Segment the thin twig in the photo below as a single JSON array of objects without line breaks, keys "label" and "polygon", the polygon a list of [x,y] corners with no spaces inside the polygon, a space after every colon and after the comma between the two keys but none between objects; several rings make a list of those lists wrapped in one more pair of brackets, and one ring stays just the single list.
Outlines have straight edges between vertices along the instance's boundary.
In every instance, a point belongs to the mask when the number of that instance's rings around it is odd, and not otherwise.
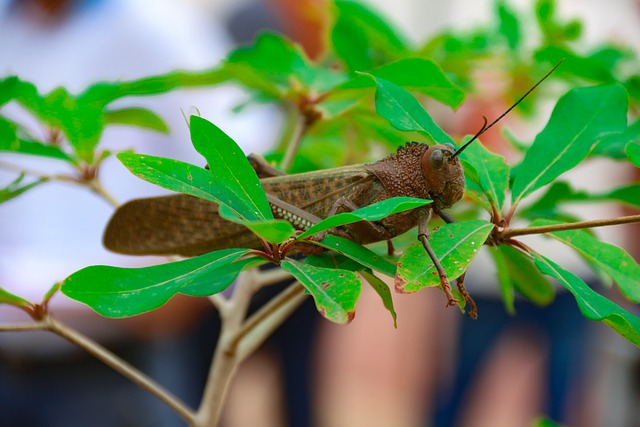
[{"label": "thin twig", "polygon": [[50,317],[43,319],[44,328],[58,335],[81,348],[153,395],[166,404],[188,423],[192,425],[195,418],[194,411],[190,408],[177,397],[172,394],[163,387],[124,360],[94,341],[75,330],[57,321]]},{"label": "thin twig", "polygon": [[70,176],[64,175],[49,175],[42,172],[9,163],[10,162],[0,161],[0,169],[4,169],[10,171],[27,175],[42,179],[78,183],[76,179]]},{"label": "thin twig", "polygon": [[257,272],[253,270],[247,270],[240,275],[235,285],[234,293],[227,301],[227,309],[220,312],[221,322],[221,329],[214,355],[212,359],[207,380],[201,402],[195,417],[195,426],[216,426],[221,416],[223,404],[226,398],[231,380],[240,362],[234,348],[229,345],[235,335],[241,329],[250,303],[255,290],[253,285]]},{"label": "thin twig", "polygon": [[500,234],[501,238],[508,239],[517,236],[536,234],[540,234],[552,232],[573,230],[578,229],[590,228],[633,223],[640,223],[640,215],[632,215],[630,216],[618,217],[614,218],[577,222],[525,228],[507,229]]},{"label": "thin twig", "polygon": [[232,346],[237,346],[239,342],[259,324],[276,311],[277,311],[279,307],[291,299],[300,294],[304,295],[304,289],[297,280],[272,299],[246,320],[241,330],[235,335],[234,339],[231,343]]},{"label": "thin twig", "polygon": [[268,273],[250,270],[242,273],[236,285],[235,291],[231,298],[227,300],[228,310],[221,312],[222,328],[200,406],[197,412],[195,421],[197,426],[215,426],[219,420],[231,379],[240,363],[271,335],[305,299],[304,288],[297,282],[293,283],[254,314],[246,320],[246,313],[253,294],[262,286],[273,280],[280,280],[286,277],[283,273]]},{"label": "thin twig", "polygon": [[227,309],[228,302],[227,301],[225,297],[220,294],[213,294],[208,297],[209,300],[219,313]]},{"label": "thin twig", "polygon": [[256,280],[260,287],[267,286],[287,279],[291,277],[291,274],[286,272],[280,268],[275,268],[270,270],[260,271],[260,273]]},{"label": "thin twig", "polygon": [[244,327],[238,334],[237,355],[241,361],[245,359],[255,351],[283,322],[287,320],[290,316],[308,297],[300,283],[296,281],[268,303],[257,312],[245,323]]},{"label": "thin twig", "polygon": [[104,187],[100,181],[97,178],[87,182],[88,189],[90,189],[108,203],[114,208],[119,208],[120,204]]},{"label": "thin twig", "polygon": [[34,323],[27,323],[5,324],[0,324],[0,332],[10,332],[31,331],[43,330],[47,329],[47,324],[44,322],[36,322]]},{"label": "thin twig", "polygon": [[282,170],[288,170],[297,152],[303,138],[308,128],[307,118],[300,114],[300,116],[293,135],[286,149],[286,151],[280,166]]}]

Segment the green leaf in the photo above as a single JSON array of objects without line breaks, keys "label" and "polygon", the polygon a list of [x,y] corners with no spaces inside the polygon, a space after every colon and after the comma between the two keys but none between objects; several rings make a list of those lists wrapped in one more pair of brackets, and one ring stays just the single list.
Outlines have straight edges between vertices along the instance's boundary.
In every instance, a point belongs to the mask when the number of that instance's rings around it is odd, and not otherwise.
[{"label": "green leaf", "polygon": [[545,193],[534,203],[530,206],[526,208],[525,213],[529,216],[536,216],[551,217],[557,215],[558,209],[563,202],[586,201],[590,200],[593,196],[581,191],[574,190],[567,182],[561,181],[556,181],[547,187]]},{"label": "green leaf", "polygon": [[260,221],[248,221],[240,219],[224,206],[220,206],[219,213],[222,218],[243,225],[248,228],[255,234],[261,238],[269,242],[278,244],[287,240],[293,236],[296,230],[288,221],[276,219]]},{"label": "green leaf", "polygon": [[620,202],[633,207],[640,207],[640,184],[633,184],[600,193],[589,193],[582,191],[576,191],[567,183],[563,181],[556,181],[549,185],[545,193],[534,203],[521,212],[528,217],[537,219],[540,217],[552,218],[561,215],[568,217],[566,214],[562,214],[559,209],[564,203],[573,202],[584,202],[613,201]]},{"label": "green leaf", "polygon": [[35,305],[31,302],[8,291],[1,287],[0,288],[0,304],[6,304],[14,306],[24,310],[31,310]]},{"label": "green leaf", "polygon": [[624,83],[629,93],[630,97],[636,100],[640,100],[640,74],[636,73],[628,78]]},{"label": "green leaf", "polygon": [[[38,117],[42,121],[52,127],[62,130],[76,155],[87,163],[93,163],[96,148],[99,142],[106,122],[105,107],[110,103],[122,97],[158,94],[178,87],[217,83],[223,80],[218,70],[207,70],[199,73],[174,72],[163,75],[148,77],[138,80],[126,82],[99,82],[90,86],[83,92],[78,95],[71,94],[67,89],[59,87],[44,96],[39,94],[33,84],[14,78],[0,80],[0,105],[11,99],[15,100]],[[152,125],[146,122],[148,128],[154,129],[162,127],[155,118]],[[146,114],[146,119],[150,119],[150,114]]]},{"label": "green leaf", "polygon": [[207,296],[215,294],[225,289],[233,283],[241,272],[258,266],[266,263],[267,261],[259,257],[246,257],[232,262],[215,269],[214,276],[209,277],[209,280],[197,281],[191,284],[183,286],[178,293],[185,295],[197,297],[202,296]]},{"label": "green leaf", "polygon": [[169,129],[164,120],[157,114],[147,109],[134,107],[130,108],[125,108],[107,111],[104,114],[105,123],[108,124],[130,125],[157,131],[163,133],[168,133]]},{"label": "green leaf", "polygon": [[31,83],[23,81],[15,76],[10,76],[0,81],[0,106],[14,99],[25,106],[34,105],[42,102],[42,98],[38,93],[37,88]]},{"label": "green leaf", "polygon": [[548,280],[544,277],[534,265],[531,259],[521,252],[507,245],[501,245],[498,249],[504,256],[508,273],[517,292],[535,304],[541,306],[545,306],[549,304],[554,300],[555,292]]},{"label": "green leaf", "polygon": [[636,167],[640,168],[640,142],[630,142],[625,147],[625,152],[628,158]]},{"label": "green leaf", "polygon": [[353,241],[329,234],[327,234],[322,242],[309,242],[341,254],[350,258],[362,265],[386,275],[390,277],[394,277],[396,273],[396,266],[384,258],[378,255],[369,249]]},{"label": "green leaf", "polygon": [[43,98],[43,108],[35,111],[45,121],[62,130],[77,156],[88,163],[92,163],[94,159],[94,151],[100,140],[104,126],[102,110],[103,105],[97,105],[92,102],[81,97],[74,97],[64,88],[60,87],[55,89]]},{"label": "green leaf", "polygon": [[21,184],[25,176],[26,175],[22,174],[19,176],[5,187],[0,189],[0,203],[3,203],[16,197],[31,189],[36,187],[43,183],[49,180],[45,178],[38,179],[27,184]]},{"label": "green leaf", "polygon": [[262,33],[257,36],[254,45],[238,48],[229,55],[226,66],[231,66],[230,70],[236,71],[241,70],[237,78],[248,86],[269,92],[276,95],[290,86],[290,77],[297,76],[300,83],[308,80],[309,66],[300,48],[280,35],[271,33]]},{"label": "green leaf", "polygon": [[[574,249],[587,260],[590,264],[594,264],[607,273],[619,287],[626,298],[635,303],[640,303],[640,267],[633,257],[620,247],[601,241],[583,230],[569,230],[549,233],[549,235]],[[536,220],[530,226],[537,226],[557,224],[562,222],[545,220]]]},{"label": "green leaf", "polygon": [[394,324],[394,328],[398,329],[397,328],[397,314],[396,314],[390,289],[389,288],[386,283],[376,276],[369,270],[365,270],[360,273],[382,299],[384,307],[389,311],[392,317]]},{"label": "green leaf", "polygon": [[640,207],[640,184],[633,184],[631,185],[617,188],[608,192],[601,194],[592,195],[591,199],[594,200],[602,199],[607,200],[613,200],[621,202],[628,205],[636,207]]},{"label": "green leaf", "polygon": [[0,140],[0,151],[10,152],[49,158],[51,159],[62,160],[73,165],[78,164],[77,160],[70,156],[59,148],[54,146],[46,145],[42,143],[34,141],[29,141],[21,139],[16,139],[11,142],[4,140]]},{"label": "green leaf", "polygon": [[228,281],[216,282],[217,273],[219,269],[226,266],[249,252],[249,249],[227,249],[184,260],[155,266],[139,268],[124,268],[108,266],[90,266],[74,273],[62,282],[61,290],[66,296],[89,306],[102,316],[118,318],[136,315],[156,309],[166,303],[171,297],[185,289],[194,295],[200,289],[205,289],[212,294],[222,291],[229,285]]},{"label": "green leaf", "polygon": [[[25,83],[22,83],[18,77],[14,76],[8,76],[0,80],[0,107],[17,97],[17,93],[19,90],[18,86]],[[36,87],[33,87],[34,92]]]},{"label": "green leaf", "polygon": [[618,133],[614,133],[603,136],[590,155],[597,156],[604,156],[616,159],[626,159],[627,155],[625,151],[627,146],[631,144],[640,145],[637,141],[640,141],[640,119],[631,124],[623,131]]},{"label": "green leaf", "polygon": [[521,32],[520,23],[514,11],[510,9],[510,8],[504,0],[497,1],[498,29],[499,33],[503,35],[507,41],[509,48],[513,51],[517,50],[520,46],[521,36]]},{"label": "green leaf", "polygon": [[372,74],[404,88],[430,97],[455,109],[461,105],[465,96],[465,92],[452,82],[438,64],[431,60],[420,58],[406,58],[395,62],[381,66],[373,71]]},{"label": "green leaf", "polygon": [[403,38],[384,18],[365,6],[356,2],[337,0],[334,4],[335,21],[331,33],[331,44],[335,53],[342,61],[349,71],[365,71],[400,58],[406,54],[408,50],[407,43]]},{"label": "green leaf", "polygon": [[580,55],[567,48],[562,47],[555,45],[547,46],[537,51],[534,56],[537,62],[549,62],[554,64],[561,60],[564,60],[561,68],[558,70],[560,75],[572,75],[596,83],[612,83],[617,81],[612,72],[613,68],[612,64],[609,64],[596,57],[592,57]]},{"label": "green leaf", "polygon": [[426,135],[434,141],[438,143],[444,143],[448,142],[453,143],[453,141],[434,121],[414,96],[400,87],[388,81],[375,76],[371,74],[363,74],[375,80],[377,88],[375,98],[377,113],[388,121],[394,128],[404,131],[418,131]]},{"label": "green leaf", "polygon": [[144,96],[155,95],[168,92],[177,88],[184,87],[199,87],[218,84],[227,80],[225,73],[219,68],[214,68],[205,70],[191,71],[176,70],[163,74],[145,77],[131,81],[99,82],[89,87],[82,95],[86,100],[102,105],[106,105],[120,98],[135,96]]},{"label": "green leaf", "polygon": [[44,144],[40,142],[23,140],[17,137],[17,126],[4,118],[0,117],[0,152],[4,151],[8,152],[38,156],[61,160],[65,161],[72,164],[76,164],[76,160],[63,151],[59,148],[54,146]]},{"label": "green leaf", "polygon": [[[448,224],[435,229],[429,237],[429,243],[448,276],[449,280],[454,280],[464,273],[477,253],[479,248],[483,245],[495,225],[482,219]],[[440,286],[440,279],[433,262],[425,250],[421,242],[416,242],[403,253],[398,264],[395,285],[397,291],[403,293],[415,292],[425,287]]]},{"label": "green leaf", "polygon": [[562,427],[562,425],[548,419],[543,418],[535,419],[532,427]]},{"label": "green leaf", "polygon": [[514,291],[514,287],[505,256],[498,248],[492,246],[489,247],[489,251],[495,263],[499,287],[502,297],[505,309],[506,312],[510,315],[515,315],[515,309],[514,302],[515,298]]},{"label": "green leaf", "polygon": [[393,214],[417,208],[433,202],[429,200],[408,197],[393,197],[353,211],[340,213],[327,218],[314,225],[296,238],[299,240],[322,231],[363,220],[372,221],[377,221]]},{"label": "green leaf", "polygon": [[493,153],[486,149],[480,141],[475,141],[464,150],[460,155],[461,159],[466,170],[470,168],[473,172],[468,175],[480,186],[490,203],[500,211],[504,204],[505,196],[509,183],[509,176],[510,168],[503,156]]},{"label": "green leaf", "polygon": [[[464,91],[452,82],[438,64],[431,60],[422,58],[404,58],[372,70],[371,74],[395,84],[408,90],[429,96],[438,101],[455,109],[460,106],[465,96]],[[354,89],[375,86],[375,82],[365,75],[361,74],[348,82],[342,85],[340,89]]]},{"label": "green leaf", "polygon": [[536,266],[542,273],[554,278],[574,295],[578,304],[580,310],[584,316],[591,320],[602,321],[625,338],[637,346],[640,346],[640,318],[631,314],[613,302],[595,292],[577,276],[561,267],[547,258],[537,254],[533,254]]},{"label": "green leaf", "polygon": [[575,166],[586,157],[603,134],[621,131],[626,128],[627,94],[623,87],[619,85],[572,89],[559,100],[546,127],[538,135],[519,167],[512,186],[512,203],[517,206],[521,199],[537,189],[551,182],[563,173]]},{"label": "green leaf", "polygon": [[555,17],[555,0],[537,0],[535,4],[535,11],[536,17],[539,23],[543,27],[554,21]]},{"label": "green leaf", "polygon": [[261,92],[268,97],[277,98],[287,96],[287,92],[300,90],[300,85],[309,89],[313,89],[320,93],[324,92],[343,82],[346,78],[344,73],[324,67],[317,67],[308,60],[301,47],[279,34],[266,32],[258,35],[253,45],[239,48],[230,54],[221,71],[223,75],[240,82],[245,86]]},{"label": "green leaf", "polygon": [[233,195],[224,187],[214,185],[210,172],[203,168],[187,163],[171,159],[127,152],[121,152],[116,157],[135,175],[151,183],[167,189],[201,198],[216,203],[221,204],[223,200],[229,200]]},{"label": "green leaf", "polygon": [[317,267],[340,269],[351,270],[349,271],[359,272],[367,268],[354,260],[338,253],[328,251],[315,255],[307,256],[304,260],[305,264],[311,265]]},{"label": "green leaf", "polygon": [[295,277],[313,297],[318,311],[326,318],[334,323],[345,324],[351,322],[355,315],[355,306],[361,290],[361,284],[356,273],[347,270],[329,269],[312,266],[286,258],[281,264],[282,269]]},{"label": "green leaf", "polygon": [[103,126],[100,108],[82,101],[80,98],[72,96],[66,89],[60,87],[55,89],[45,96],[40,95],[34,85],[16,78],[12,78],[2,82],[2,86],[10,92],[8,99],[14,99],[45,123],[55,128],[62,130],[77,156],[89,163],[93,160],[93,149],[99,141]]},{"label": "green leaf", "polygon": [[490,214],[493,213],[492,208],[484,191],[477,182],[480,181],[476,170],[467,163],[463,163],[463,167],[465,176],[465,196],[471,199],[473,203],[489,212]]},{"label": "green leaf", "polygon": [[211,170],[211,180],[216,187],[224,187],[228,198],[220,201],[240,217],[250,221],[273,219],[272,212],[261,184],[256,174],[238,145],[220,129],[211,122],[196,116],[191,116],[190,123],[192,142],[197,151],[205,157]]}]

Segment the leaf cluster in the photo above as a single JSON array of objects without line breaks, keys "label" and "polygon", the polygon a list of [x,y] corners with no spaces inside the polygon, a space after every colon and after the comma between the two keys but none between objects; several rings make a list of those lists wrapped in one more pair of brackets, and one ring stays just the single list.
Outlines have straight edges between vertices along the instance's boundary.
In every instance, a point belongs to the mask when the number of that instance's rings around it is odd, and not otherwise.
[{"label": "leaf cluster", "polygon": [[[42,156],[69,163],[86,180],[92,180],[101,161],[109,152],[98,147],[105,125],[127,124],[166,132],[166,126],[154,112],[138,108],[112,109],[109,104],[122,97],[158,94],[179,87],[234,82],[247,90],[253,102],[276,102],[287,113],[287,129],[298,129],[292,172],[370,160],[374,154],[413,139],[441,143],[458,141],[438,125],[423,105],[437,102],[455,110],[473,88],[473,69],[497,64],[509,84],[503,95],[516,100],[551,63],[566,58],[554,80],[575,87],[560,96],[546,124],[525,150],[522,160],[513,165],[477,141],[460,154],[467,181],[466,199],[458,212],[472,220],[443,225],[431,233],[430,243],[451,280],[461,277],[481,249],[490,251],[507,311],[512,312],[516,292],[541,305],[553,301],[554,291],[547,277],[553,278],[575,296],[582,313],[589,319],[602,321],[635,344],[640,346],[640,319],[590,288],[581,279],[519,240],[516,219],[534,226],[575,219],[562,210],[569,203],[615,200],[637,208],[640,204],[638,183],[596,194],[575,191],[561,179],[562,175],[593,156],[606,156],[640,166],[640,127],[637,119],[640,75],[628,73],[628,63],[637,63],[637,57],[623,47],[607,45],[579,51],[581,24],[577,21],[563,22],[556,14],[553,0],[537,0],[533,12],[540,41],[532,49],[524,45],[523,18],[504,1],[495,2],[496,25],[467,32],[444,32],[417,46],[379,15],[355,1],[333,1],[329,53],[317,62],[310,60],[300,47],[280,34],[260,34],[252,45],[234,50],[219,67],[197,73],[176,72],[131,82],[100,83],[75,96],[61,87],[43,96],[29,83],[12,76],[0,81],[0,104],[17,101],[53,131],[48,141],[37,140],[17,123],[0,116],[0,151]],[[169,159],[127,152],[116,155],[133,174],[162,187],[217,203],[224,218],[244,225],[261,240],[263,248],[231,248],[163,265],[136,269],[91,265],[62,281],[62,292],[109,317],[133,316],[159,307],[177,293],[196,296],[216,294],[227,288],[241,271],[271,261],[293,275],[314,299],[320,313],[332,321],[345,324],[353,318],[363,279],[378,293],[395,322],[396,315],[389,289],[379,276],[395,277],[395,289],[406,293],[441,285],[435,267],[418,242],[406,248],[398,260],[326,232],[355,221],[376,221],[393,214],[429,205],[429,200],[396,198],[324,219],[300,234],[287,221],[274,219],[267,197],[254,171],[235,142],[217,126],[195,115],[189,121],[193,146],[209,163],[211,170]],[[603,242],[583,230],[558,230],[546,234],[578,252],[599,275],[617,284],[627,300],[639,302],[640,267],[626,251]],[[0,192],[0,201],[7,200],[47,181],[49,176],[25,182],[23,173]],[[287,156],[293,131],[266,157],[276,161]],[[300,260],[290,255],[313,246],[326,252]],[[24,307],[24,301],[5,292],[2,302]],[[530,112],[542,94],[536,93],[521,106]]]}]

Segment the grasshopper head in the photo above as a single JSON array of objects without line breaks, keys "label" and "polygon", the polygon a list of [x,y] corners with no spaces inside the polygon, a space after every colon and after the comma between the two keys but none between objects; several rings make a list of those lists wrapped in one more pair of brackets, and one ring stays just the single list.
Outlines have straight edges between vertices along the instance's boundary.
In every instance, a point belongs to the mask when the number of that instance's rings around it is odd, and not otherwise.
[{"label": "grasshopper head", "polygon": [[465,184],[464,174],[458,157],[454,155],[457,149],[451,144],[447,143],[432,146],[427,149],[420,160],[420,164],[422,172],[430,198],[442,208],[449,208],[462,198],[464,192]]}]

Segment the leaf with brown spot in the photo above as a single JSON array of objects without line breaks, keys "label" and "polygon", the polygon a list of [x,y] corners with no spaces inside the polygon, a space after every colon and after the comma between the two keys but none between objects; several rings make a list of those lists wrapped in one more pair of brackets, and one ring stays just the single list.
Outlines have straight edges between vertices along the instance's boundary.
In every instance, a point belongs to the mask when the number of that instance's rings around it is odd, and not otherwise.
[{"label": "leaf with brown spot", "polygon": [[293,275],[304,287],[314,299],[319,313],[332,322],[346,324],[352,320],[355,314],[355,306],[361,290],[361,282],[355,272],[345,270],[316,267],[290,259],[286,259],[280,264],[283,270]]},{"label": "leaf with brown spot", "polygon": [[[437,230],[431,233],[429,240],[431,246],[446,272],[449,280],[454,280],[464,273],[479,250],[486,240],[493,227],[492,223],[482,220],[474,220],[443,225]],[[395,283],[395,287],[398,292],[405,293],[415,292],[425,287],[440,286],[440,278],[431,259],[420,242],[416,242],[404,252],[398,264]]]},{"label": "leaf with brown spot", "polygon": [[361,274],[381,298],[383,302],[384,306],[390,313],[392,317],[394,324],[394,328],[398,329],[397,328],[397,316],[394,307],[392,296],[389,288],[385,282],[376,276],[374,274],[371,270],[363,270]]}]

